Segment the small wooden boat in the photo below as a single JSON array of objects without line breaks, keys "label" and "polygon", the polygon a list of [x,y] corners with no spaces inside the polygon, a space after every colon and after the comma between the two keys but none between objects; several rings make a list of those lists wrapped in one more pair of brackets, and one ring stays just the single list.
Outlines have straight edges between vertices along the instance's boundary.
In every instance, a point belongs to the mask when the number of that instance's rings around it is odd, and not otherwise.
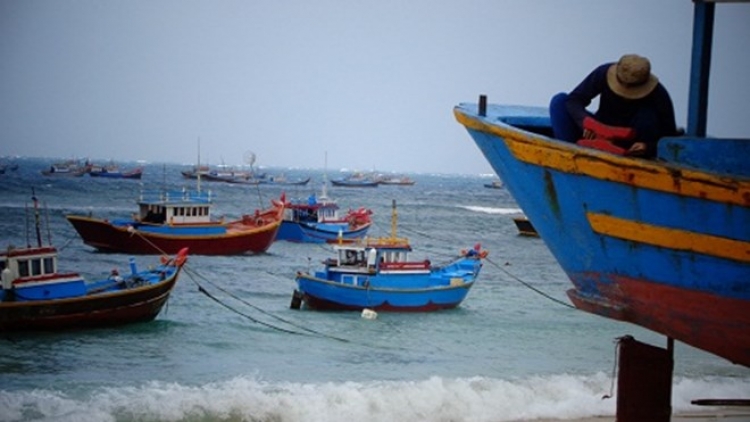
[{"label": "small wooden boat", "polygon": [[407,176],[391,175],[380,175],[377,179],[378,183],[382,185],[410,186],[414,185],[416,182],[415,180]]},{"label": "small wooden boat", "polygon": [[503,188],[503,184],[502,182],[498,180],[495,180],[489,183],[485,183],[484,186],[486,188],[496,189],[500,189]]},{"label": "small wooden boat", "polygon": [[42,174],[46,176],[76,177],[80,177],[84,175],[89,171],[89,167],[88,163],[84,164],[79,163],[77,160],[69,160],[67,161],[53,164],[47,169],[41,171]]},{"label": "small wooden boat", "polygon": [[203,176],[204,180],[229,183],[234,184],[240,184],[257,186],[258,185],[278,185],[283,186],[306,185],[312,179],[308,177],[304,179],[292,180],[282,176],[269,176],[261,178],[256,178],[249,175],[223,175],[216,173],[209,173]]},{"label": "small wooden boat", "polygon": [[411,259],[411,249],[408,239],[396,237],[395,200],[391,236],[384,238],[366,238],[359,241],[334,243],[335,257],[324,261],[324,268],[313,272],[298,272],[296,278],[298,288],[293,294],[292,307],[304,305],[310,309],[336,310],[431,311],[457,307],[465,298],[478,277],[482,264],[482,259],[488,255],[478,244],[472,249],[462,251],[457,258],[445,265],[437,266],[425,259]]},{"label": "small wooden boat", "polygon": [[344,187],[376,187],[380,184],[378,180],[370,175],[362,173],[354,173],[343,178],[330,180],[333,186]]},{"label": "small wooden boat", "polygon": [[91,165],[88,174],[92,177],[110,178],[131,179],[142,179],[143,167],[138,167],[128,170],[121,170],[118,165],[111,164],[106,166],[96,165]]},{"label": "small wooden boat", "polygon": [[528,236],[533,237],[538,237],[539,235],[534,227],[528,218],[524,216],[514,217],[513,220],[518,230],[520,235]]},{"label": "small wooden boat", "polygon": [[65,216],[82,238],[84,243],[101,251],[140,254],[151,254],[174,253],[187,246],[192,254],[209,255],[228,255],[265,252],[272,244],[280,227],[284,209],[284,199],[271,201],[271,206],[231,221],[213,219],[211,213],[213,202],[211,191],[184,191],[145,192],[140,195],[138,215],[133,218],[115,219],[103,219],[90,216],[70,215]]},{"label": "small wooden boat", "polygon": [[265,179],[266,173],[256,173],[252,171],[236,170],[226,167],[213,169],[208,166],[203,165],[201,166],[194,166],[189,170],[180,171],[183,177],[189,179],[196,179],[199,177],[204,181],[229,182],[237,183],[248,182]]},{"label": "small wooden boat", "polygon": [[285,205],[284,217],[276,239],[305,243],[319,243],[334,242],[341,239],[351,240],[365,237],[372,223],[371,218],[372,211],[363,207],[355,210],[350,209],[345,215],[340,216],[338,203],[327,196],[326,186],[324,183],[321,196],[312,195],[305,200],[287,201]]},{"label": "small wooden boat", "polygon": [[298,179],[290,179],[283,175],[278,176],[267,176],[263,179],[259,179],[259,184],[295,186],[304,186],[308,184],[311,179],[310,177]]},{"label": "small wooden boat", "polygon": [[162,256],[161,261],[140,271],[132,257],[129,263],[129,272],[121,273],[114,269],[107,278],[91,282],[86,281],[77,273],[59,272],[57,248],[42,245],[40,232],[37,225],[37,247],[9,248],[0,253],[0,265],[3,269],[0,290],[0,332],[13,331],[51,330],[92,327],[112,326],[153,320],[159,313],[169,296],[187,259],[188,248],[183,248],[172,258]]}]

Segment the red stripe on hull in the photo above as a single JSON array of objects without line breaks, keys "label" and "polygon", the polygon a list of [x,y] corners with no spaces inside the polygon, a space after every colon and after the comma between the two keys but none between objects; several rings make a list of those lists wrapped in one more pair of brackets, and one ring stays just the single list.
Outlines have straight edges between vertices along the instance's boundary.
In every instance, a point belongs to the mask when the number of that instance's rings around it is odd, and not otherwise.
[{"label": "red stripe on hull", "polygon": [[122,252],[136,254],[174,254],[184,247],[189,247],[191,255],[233,255],[247,253],[263,253],[273,244],[279,225],[260,231],[255,231],[237,235],[192,237],[188,236],[158,236],[143,232],[131,233],[123,229],[118,229],[106,222],[98,220],[87,220],[69,219],[82,238],[85,244],[104,251]]},{"label": "red stripe on hull", "polygon": [[[605,298],[594,298],[586,296],[579,291],[572,289],[567,293],[577,308],[603,316],[636,324],[722,357],[734,363],[750,367],[750,303],[746,300],[723,297],[704,292],[674,287],[640,280],[618,277],[611,283],[596,282],[596,286]],[[590,274],[586,279],[591,280]]]}]

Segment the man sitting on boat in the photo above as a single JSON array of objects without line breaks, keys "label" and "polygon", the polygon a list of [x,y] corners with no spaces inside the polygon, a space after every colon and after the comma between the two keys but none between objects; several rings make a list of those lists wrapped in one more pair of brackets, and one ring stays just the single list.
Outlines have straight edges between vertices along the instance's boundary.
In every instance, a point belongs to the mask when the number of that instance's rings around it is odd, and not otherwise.
[{"label": "man sitting on boat", "polygon": [[[627,54],[622,56],[618,62],[602,64],[595,69],[569,94],[559,93],[552,98],[550,105],[550,116],[555,138],[569,142],[576,142],[582,139],[590,140],[599,139],[610,141],[620,148],[624,154],[651,157],[655,156],[657,143],[660,138],[677,134],[673,104],[668,91],[651,72],[650,62],[647,58],[632,54]],[[596,96],[599,96],[599,109],[592,115],[586,108]]]}]

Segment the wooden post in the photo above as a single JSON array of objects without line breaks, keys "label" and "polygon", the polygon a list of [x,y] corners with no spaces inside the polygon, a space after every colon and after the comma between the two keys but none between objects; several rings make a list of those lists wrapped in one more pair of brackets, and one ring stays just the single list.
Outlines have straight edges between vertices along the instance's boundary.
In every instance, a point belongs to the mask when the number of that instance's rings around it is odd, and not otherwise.
[{"label": "wooden post", "polygon": [[478,112],[479,116],[486,116],[487,103],[487,99],[486,95],[480,95],[479,100],[478,108]]},{"label": "wooden post", "polygon": [[616,422],[669,422],[671,418],[671,395],[673,368],[673,350],[671,345],[666,349],[642,343],[629,336],[624,336],[619,342],[618,380]]}]

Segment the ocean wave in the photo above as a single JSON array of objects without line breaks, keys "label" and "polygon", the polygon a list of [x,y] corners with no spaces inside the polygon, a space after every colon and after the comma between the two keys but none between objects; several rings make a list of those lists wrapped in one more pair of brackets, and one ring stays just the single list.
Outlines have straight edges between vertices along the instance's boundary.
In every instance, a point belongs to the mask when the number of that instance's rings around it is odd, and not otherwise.
[{"label": "ocean wave", "polygon": [[477,206],[459,205],[458,207],[471,211],[488,214],[506,215],[517,214],[523,214],[523,211],[519,208],[499,208],[493,207]]},{"label": "ocean wave", "polygon": [[[76,392],[41,389],[18,391],[0,391],[0,421],[137,421],[271,421],[275,422],[318,421],[324,422],[452,421],[494,422],[532,420],[541,418],[574,419],[598,416],[614,416],[616,409],[616,398],[602,399],[610,393],[611,379],[607,374],[599,373],[588,376],[560,375],[507,380],[480,377],[449,379],[438,377],[417,381],[389,381],[326,383],[270,383],[250,377],[238,377],[225,381],[193,386],[162,382],[150,382],[139,386],[101,387],[89,392]],[[750,379],[714,378],[700,379],[676,379],[673,388],[673,411],[679,414],[696,410],[689,402],[695,398],[748,396],[750,392]]]}]

